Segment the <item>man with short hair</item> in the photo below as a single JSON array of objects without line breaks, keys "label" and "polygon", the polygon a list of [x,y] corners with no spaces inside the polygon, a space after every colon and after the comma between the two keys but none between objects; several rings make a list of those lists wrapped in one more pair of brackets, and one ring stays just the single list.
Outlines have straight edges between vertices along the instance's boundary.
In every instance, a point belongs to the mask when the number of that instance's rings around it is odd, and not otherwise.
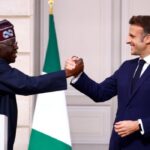
[{"label": "man with short hair", "polygon": [[29,95],[47,92],[57,91],[59,90],[63,90],[67,88],[66,77],[69,77],[69,72],[66,70],[68,69],[60,71],[39,76],[35,76],[31,77],[14,68],[13,68],[8,64],[16,62],[15,61],[18,47],[16,40],[14,29],[13,25],[7,20],[4,20],[0,21],[0,114],[5,114],[8,118],[8,144],[7,149],[9,150],[13,150],[13,146],[15,138],[17,122],[17,111],[16,94],[23,95]]},{"label": "man with short hair", "polygon": [[[150,150],[150,16],[132,16],[129,22],[130,25],[127,43],[131,46],[131,54],[140,56],[135,59],[125,61],[115,73],[111,76],[107,78],[101,83],[97,83],[91,79],[83,72],[84,66],[83,61],[77,57],[72,57],[66,61],[66,68],[69,69],[76,78],[72,80],[71,85],[81,92],[88,96],[96,102],[102,102],[106,101],[115,96],[119,97],[118,98],[118,107],[113,129],[110,141],[109,150]],[[76,73],[79,69],[81,74]]]}]

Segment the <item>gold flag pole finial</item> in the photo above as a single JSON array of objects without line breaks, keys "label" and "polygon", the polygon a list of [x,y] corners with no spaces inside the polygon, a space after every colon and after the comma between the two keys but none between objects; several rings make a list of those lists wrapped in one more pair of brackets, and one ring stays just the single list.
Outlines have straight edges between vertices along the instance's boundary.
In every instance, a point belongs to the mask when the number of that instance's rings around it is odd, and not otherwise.
[{"label": "gold flag pole finial", "polygon": [[52,14],[53,14],[53,10],[54,0],[48,0],[49,8],[49,13]]}]

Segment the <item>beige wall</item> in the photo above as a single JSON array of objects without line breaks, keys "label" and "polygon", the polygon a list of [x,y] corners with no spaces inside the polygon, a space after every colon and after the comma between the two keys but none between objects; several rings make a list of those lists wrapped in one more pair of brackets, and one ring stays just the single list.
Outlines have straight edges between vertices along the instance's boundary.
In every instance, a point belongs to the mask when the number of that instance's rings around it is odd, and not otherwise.
[{"label": "beige wall", "polygon": [[[129,47],[127,47],[125,43],[128,30],[128,19],[135,14],[150,14],[149,6],[150,2],[149,0],[93,0],[55,0],[55,4],[54,11],[56,27],[61,60],[62,68],[63,68],[65,59],[70,56],[74,55],[78,55],[84,58],[85,64],[85,70],[95,81],[101,81],[115,70],[120,65],[123,60],[130,58],[130,52]],[[37,74],[40,69],[40,57],[43,61],[43,53],[47,46],[48,28],[48,9],[47,0],[0,0],[0,19],[8,18],[15,26],[16,34],[19,47],[17,62],[13,65],[29,75]],[[116,109],[116,98],[106,103],[96,104],[86,97],[69,86],[69,79],[68,84],[67,99],[72,141],[73,145],[73,150],[91,150],[89,149],[98,150],[107,150],[113,121]],[[17,99],[19,111],[19,115],[16,141],[14,150],[27,150],[30,131],[30,126],[32,123],[33,104],[34,97],[30,96],[26,97],[22,96],[17,96]]]}]

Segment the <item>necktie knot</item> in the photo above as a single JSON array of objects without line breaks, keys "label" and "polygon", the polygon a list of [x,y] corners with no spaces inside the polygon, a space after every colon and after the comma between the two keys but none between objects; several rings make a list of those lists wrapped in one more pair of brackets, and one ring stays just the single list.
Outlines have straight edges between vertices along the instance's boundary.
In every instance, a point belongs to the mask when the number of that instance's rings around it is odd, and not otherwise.
[{"label": "necktie knot", "polygon": [[141,59],[140,61],[139,59],[139,66],[142,66],[142,68],[145,63],[145,60]]}]

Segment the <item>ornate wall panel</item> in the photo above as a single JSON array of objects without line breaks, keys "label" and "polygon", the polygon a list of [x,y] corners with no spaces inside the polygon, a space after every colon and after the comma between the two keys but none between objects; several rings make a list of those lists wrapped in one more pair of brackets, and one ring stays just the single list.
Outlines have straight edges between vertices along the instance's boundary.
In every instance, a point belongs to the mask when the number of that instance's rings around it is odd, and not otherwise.
[{"label": "ornate wall panel", "polygon": [[22,0],[1,0],[0,3],[0,16],[24,16],[33,14],[33,1],[31,0],[24,0],[26,1]]},{"label": "ornate wall panel", "polygon": [[95,106],[93,107],[74,106],[70,106],[69,109],[70,124],[72,141],[73,143],[84,144],[108,144],[110,132],[111,128],[110,127],[111,123],[110,122],[110,111],[111,113],[110,107],[104,107],[100,108]]}]

